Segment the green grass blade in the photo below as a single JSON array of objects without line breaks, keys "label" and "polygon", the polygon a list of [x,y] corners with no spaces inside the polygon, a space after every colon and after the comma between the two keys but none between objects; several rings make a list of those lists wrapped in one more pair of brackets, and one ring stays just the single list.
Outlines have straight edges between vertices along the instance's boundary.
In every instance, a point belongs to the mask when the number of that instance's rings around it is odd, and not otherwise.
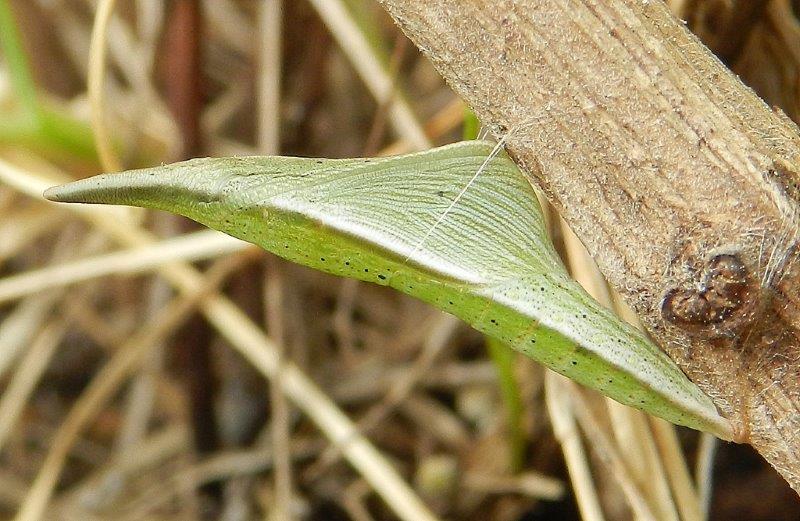
[{"label": "green grass blade", "polygon": [[523,423],[524,406],[521,391],[515,372],[517,354],[513,351],[507,345],[492,337],[486,336],[486,347],[495,368],[498,378],[499,387],[505,409],[508,432],[510,455],[509,462],[514,473],[518,472],[523,469],[526,445],[526,441]]},{"label": "green grass blade", "polygon": [[[562,374],[624,403],[677,423],[731,439],[730,422],[719,416],[710,399],[661,351],[638,330],[625,324],[587,295],[568,275],[547,237],[535,192],[513,162],[504,154],[487,161],[494,146],[474,140],[411,155],[386,158],[337,160],[270,157],[203,159],[148,169],[94,177],[49,190],[45,196],[54,201],[134,205],[171,211],[260,246],[287,259],[330,273],[390,286],[458,316],[474,328],[506,344]],[[482,172],[444,219],[440,218],[480,168]]]},{"label": "green grass blade", "polygon": [[39,111],[39,106],[37,98],[35,83],[32,77],[28,60],[23,48],[19,32],[8,0],[0,0],[0,48],[7,65],[11,82],[16,95],[19,99],[22,109],[27,117],[35,117]]}]

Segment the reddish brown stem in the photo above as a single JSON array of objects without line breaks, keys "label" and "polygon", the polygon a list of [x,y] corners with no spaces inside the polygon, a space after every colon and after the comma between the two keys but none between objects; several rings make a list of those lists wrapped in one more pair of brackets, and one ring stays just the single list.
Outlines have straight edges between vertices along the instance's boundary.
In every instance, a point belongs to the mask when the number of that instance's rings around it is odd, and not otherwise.
[{"label": "reddish brown stem", "polygon": [[[181,132],[182,142],[181,160],[203,154],[201,119],[204,96],[202,66],[202,50],[203,16],[200,0],[172,0],[169,5],[164,44],[165,48],[163,68],[164,85],[169,106]],[[176,339],[174,350],[177,366],[184,380],[189,402],[193,439],[197,452],[203,454],[215,452],[220,446],[218,426],[214,410],[214,402],[217,387],[212,362],[211,344],[213,339],[213,332],[205,320],[199,315],[195,315],[181,331]],[[219,483],[211,483],[201,490],[215,501],[220,499],[222,491]],[[196,224],[180,218],[176,223],[179,230],[186,231],[196,228]]]}]

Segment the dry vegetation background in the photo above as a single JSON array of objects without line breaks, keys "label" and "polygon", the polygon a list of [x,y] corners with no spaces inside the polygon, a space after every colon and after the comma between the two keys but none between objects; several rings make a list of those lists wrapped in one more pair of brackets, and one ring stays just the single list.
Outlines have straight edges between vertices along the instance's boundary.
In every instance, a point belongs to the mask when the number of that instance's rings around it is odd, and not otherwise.
[{"label": "dry vegetation background", "polygon": [[[719,444],[692,431],[673,428],[576,389],[523,357],[489,357],[483,337],[427,306],[384,288],[334,278],[289,264],[165,214],[118,210],[88,212],[42,202],[41,189],[65,179],[202,155],[280,154],[337,157],[397,153],[461,139],[465,115],[463,105],[372,0],[135,0],[114,2],[89,0],[0,0],[0,223],[0,517],[27,519],[268,519],[351,520],[416,519],[419,499],[439,518],[512,521],[580,518],[614,520],[645,519],[800,520],[800,500],[750,448]],[[670,0],[669,5],[749,85],[796,120],[800,114],[800,3],[787,0]],[[323,392],[309,393],[302,408],[286,399],[273,363],[280,352]],[[570,234],[553,230],[574,274],[610,306],[609,294]],[[27,83],[5,12],[10,8],[36,85]],[[346,434],[355,423],[374,449]],[[91,147],[94,130],[104,151],[100,159]]]}]

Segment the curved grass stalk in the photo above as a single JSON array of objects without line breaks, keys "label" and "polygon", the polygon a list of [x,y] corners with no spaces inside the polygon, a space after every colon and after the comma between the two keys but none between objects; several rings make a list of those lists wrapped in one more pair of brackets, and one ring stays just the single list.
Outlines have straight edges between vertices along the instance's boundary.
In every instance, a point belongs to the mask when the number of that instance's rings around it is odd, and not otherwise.
[{"label": "curved grass stalk", "polygon": [[[514,164],[504,153],[486,163],[494,145],[474,140],[410,155],[376,159],[331,160],[277,157],[202,159],[142,170],[103,175],[48,190],[45,197],[55,201],[134,205],[171,211],[260,246],[287,259],[330,273],[390,286],[458,316],[471,326],[561,373],[616,400],[676,423],[731,439],[731,427],[706,396],[645,335],[623,322],[597,303],[569,277],[547,237],[535,192]],[[480,167],[484,170],[444,220],[437,219]]]}]

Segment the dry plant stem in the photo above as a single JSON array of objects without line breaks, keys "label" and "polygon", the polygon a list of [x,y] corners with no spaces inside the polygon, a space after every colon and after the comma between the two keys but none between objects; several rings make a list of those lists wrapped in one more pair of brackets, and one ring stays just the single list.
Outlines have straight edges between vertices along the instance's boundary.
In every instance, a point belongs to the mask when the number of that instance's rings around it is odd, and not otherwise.
[{"label": "dry plant stem", "polygon": [[465,472],[462,478],[464,487],[486,494],[506,494],[513,493],[522,494],[530,497],[553,501],[561,499],[564,495],[564,484],[559,480],[534,472],[526,472],[512,476],[496,476],[488,475],[483,472]]},{"label": "dry plant stem", "polygon": [[[364,437],[352,435],[357,432],[351,421],[294,365],[286,363],[284,377],[284,391],[318,426],[333,443],[350,440],[343,451],[347,459],[364,477],[402,520],[424,521],[436,519],[379,452]],[[238,308],[229,300],[218,294],[206,298],[200,307],[207,319],[239,352],[267,377],[274,377],[276,370],[275,347],[258,327]],[[155,241],[152,236],[129,221],[121,218],[126,213],[107,208],[75,207],[71,211],[86,218],[119,242],[130,246],[147,244]],[[66,181],[63,175],[44,179],[0,160],[0,181],[32,197],[38,197],[47,187]],[[165,265],[159,271],[174,286],[184,291],[190,291],[201,285],[201,275],[187,264]],[[54,170],[45,163],[38,163],[37,172]],[[27,521],[37,519],[39,515],[32,515]]]},{"label": "dry plant stem", "polygon": [[[246,476],[261,472],[274,466],[274,455],[270,450],[262,449],[221,452],[187,468],[182,469],[165,483],[155,485],[147,488],[140,494],[132,499],[126,508],[127,514],[123,519],[137,520],[144,519],[158,508],[183,494],[193,491],[207,483],[242,476]],[[293,448],[290,455],[293,459],[305,458],[315,450],[313,444],[303,443]]]},{"label": "dry plant stem", "polygon": [[201,43],[205,29],[203,6],[199,0],[173,0],[169,5],[164,35],[165,45],[164,66],[162,72],[168,105],[180,131],[182,141],[181,158],[188,159],[202,154],[204,146],[204,138],[200,123],[204,100],[204,76],[202,72],[203,51]]},{"label": "dry plant stem", "polygon": [[44,327],[31,344],[17,368],[0,399],[0,449],[1,451],[8,436],[50,361],[66,329],[66,325],[63,320],[58,319]]},{"label": "dry plant stem", "polygon": [[359,281],[355,279],[343,279],[340,283],[339,289],[336,300],[336,307],[332,317],[333,329],[337,346],[342,350],[344,363],[354,367],[357,359],[354,343],[353,318],[353,312],[355,305],[359,287]]},{"label": "dry plant stem", "polygon": [[[17,201],[16,195],[14,191],[7,188],[0,188],[0,211],[6,214],[10,211]],[[4,91],[0,89],[0,100],[5,102],[5,97],[9,94]],[[0,87],[2,89],[5,87]]]},{"label": "dry plant stem", "polygon": [[[294,366],[286,362],[283,374],[284,392],[321,428],[333,443],[344,446],[343,452],[348,460],[364,477],[400,518],[407,520],[432,520],[437,519],[420,501],[375,448],[362,436],[358,434],[356,428],[339,409]],[[275,377],[277,362],[273,346],[258,328],[243,317],[241,313],[230,301],[219,299],[210,299],[203,306],[207,316],[220,332],[236,345],[240,353],[268,377]]]},{"label": "dry plant stem", "polygon": [[[425,133],[430,139],[434,140],[462,125],[464,112],[464,104],[462,100],[456,97],[426,122],[424,129]],[[399,140],[384,148],[376,155],[380,156],[399,155],[405,153],[411,152],[415,149],[411,144],[404,140]]]},{"label": "dry plant stem", "polygon": [[[70,325],[72,329],[80,331],[106,351],[111,352],[131,334],[124,325],[115,321],[109,321],[96,306],[97,287],[86,286],[88,287],[77,289],[68,295],[70,305],[61,307],[61,312]],[[123,311],[126,319],[131,320],[133,311],[129,308]]]},{"label": "dry plant stem", "polygon": [[[174,0],[169,2],[166,14],[164,40],[166,51],[161,71],[168,105],[179,129],[182,143],[180,158],[185,159],[196,157],[203,154],[205,140],[200,123],[203,104],[205,78],[202,71],[203,49],[201,43],[205,30],[205,20],[201,0]],[[198,313],[185,325],[173,341],[172,350],[185,388],[192,425],[194,446],[197,453],[208,454],[215,452],[221,445],[217,417],[214,413],[214,399],[217,392],[217,382],[212,365],[211,345],[214,334],[207,322]],[[197,229],[197,224],[186,219],[170,215],[161,224],[171,233]],[[220,483],[209,483],[199,492],[217,504],[222,500],[222,488]]]},{"label": "dry plant stem", "polygon": [[[0,323],[0,378],[11,366],[52,313],[52,310],[63,297],[64,292],[57,290],[24,300]],[[56,263],[64,261],[77,253],[84,254],[93,252],[104,243],[103,238],[96,234],[92,235],[76,251],[74,234],[67,228],[56,243],[50,261]]]},{"label": "dry plant stem", "polygon": [[713,491],[713,464],[719,442],[716,437],[705,433],[701,435],[697,455],[695,475],[695,481],[697,484],[697,493],[703,520],[708,519]]},{"label": "dry plant stem", "polygon": [[675,497],[685,499],[677,502],[682,519],[686,521],[700,521],[704,519],[695,487],[691,480],[691,476],[689,472],[676,434],[672,425],[660,419],[651,417],[650,422],[657,443],[665,465],[669,468],[668,473],[671,479],[670,483]]},{"label": "dry plant stem", "polygon": [[[658,456],[652,436],[647,426],[646,415],[606,397],[606,402],[620,454],[633,476],[640,494],[648,497],[649,503],[661,520],[678,520],[678,513],[671,497],[664,468]],[[560,227],[571,274],[583,287],[593,297],[606,307],[613,308],[614,303],[604,280],[581,243],[563,219],[559,219]]]},{"label": "dry plant stem", "polygon": [[[245,56],[253,49],[254,34],[249,23],[248,15],[240,9],[241,4],[236,0],[221,0],[223,1],[207,2],[205,6],[207,18],[210,26],[214,27],[218,39]],[[259,2],[262,5],[270,2]]]},{"label": "dry plant stem", "polygon": [[[703,509],[703,504],[699,499],[689,473],[685,455],[678,442],[676,429],[674,425],[663,422],[657,427],[653,426],[649,429],[652,434],[650,442],[656,444],[653,448],[657,451],[658,465],[667,476],[674,501],[683,520],[687,521],[697,519],[697,513]],[[641,327],[641,324],[632,310],[622,302],[618,293],[613,292],[614,308],[619,316],[630,323]],[[658,436],[670,438],[670,442],[666,444],[658,441]],[[648,424],[652,425],[652,417],[642,416]],[[702,437],[716,439],[713,435],[702,433]],[[710,465],[707,470],[710,474],[712,470]]]},{"label": "dry plant stem", "polygon": [[800,7],[796,0],[774,0],[766,5],[766,20],[762,21],[768,25],[770,31],[774,31],[777,45],[779,49],[786,52],[788,58],[795,63],[800,62],[800,43],[797,36],[800,31],[800,22],[794,15]]},{"label": "dry plant stem", "polygon": [[119,309],[120,313],[115,319],[109,319],[107,306],[98,305],[98,297],[110,289],[100,284],[88,284],[67,292],[58,292],[61,296],[59,302],[68,301],[70,305],[62,305],[59,310],[73,331],[77,331],[86,336],[87,340],[96,344],[106,352],[111,352],[131,335],[130,326],[135,320],[137,310],[134,305],[123,306]]},{"label": "dry plant stem", "polygon": [[567,395],[569,391],[568,380],[564,377],[552,371],[546,370],[545,377],[545,394],[547,410],[552,424],[554,435],[561,445],[572,485],[575,498],[581,515],[581,519],[585,521],[604,521],[604,517],[590,470],[587,457],[575,422],[572,405]]},{"label": "dry plant stem", "polygon": [[407,397],[415,388],[424,375],[428,372],[447,346],[450,339],[461,322],[451,315],[437,313],[435,321],[426,337],[420,354],[406,370],[402,378],[392,384],[383,400],[373,408],[369,410],[359,422],[360,428],[366,431],[370,431],[382,421],[387,418],[393,409]]},{"label": "dry plant stem", "polygon": [[[649,497],[651,505],[659,515],[659,519],[668,520],[673,519],[677,521],[678,515],[669,492],[669,488],[662,464],[655,449],[655,443],[647,427],[646,418],[644,414],[607,398],[605,399],[618,447],[622,448],[621,455],[636,480],[640,493]],[[558,219],[560,226],[570,272],[583,288],[599,302],[609,308],[613,308],[613,303],[604,279],[591,260],[587,251],[563,219]],[[652,447],[652,451],[647,450]]]},{"label": "dry plant stem", "polygon": [[[121,111],[115,115],[122,117],[126,123],[135,122],[137,132],[168,149],[167,156],[173,158],[178,139],[174,126],[154,88],[149,82],[152,57],[140,57],[143,53],[159,47],[140,40],[137,47],[131,47],[132,36],[125,30],[125,26],[112,18],[107,29],[110,57],[135,91],[130,94],[123,90],[113,77],[104,79],[103,94],[114,99],[113,106]],[[38,0],[39,5],[43,9],[57,29],[56,34],[73,68],[81,75],[86,75],[90,66],[96,62],[87,62],[86,57],[91,47],[85,32],[83,20],[70,9],[64,9],[64,2],[53,3],[48,0]],[[85,0],[89,9],[94,10],[97,3],[93,0]],[[148,26],[150,17],[141,20],[140,27]],[[155,29],[159,28],[159,24],[154,24]]]},{"label": "dry plant stem", "polygon": [[348,485],[339,501],[342,506],[353,521],[374,521],[365,504],[365,498],[369,490],[367,484],[362,480],[357,480],[349,485]]},{"label": "dry plant stem", "polygon": [[[630,414],[629,422],[643,421],[642,438],[638,441],[643,444],[642,450],[649,454],[651,450],[656,453],[648,464],[645,475],[640,477],[639,481],[655,502],[661,519],[676,519],[679,511],[684,521],[701,521],[698,516],[700,505],[689,475],[684,454],[678,445],[674,426],[663,422],[659,426],[655,439],[647,427],[647,416],[639,412],[628,409]],[[564,221],[560,220],[562,233],[572,273],[588,292],[605,305],[614,308],[619,316],[635,325],[640,325],[636,316],[609,294],[601,275],[588,257],[588,253]],[[629,457],[630,445],[621,443],[618,445],[624,449],[622,455],[632,469],[635,462]],[[667,477],[673,483],[671,497]],[[614,406],[610,403],[610,409],[613,414]],[[638,454],[634,456],[644,458],[644,454]],[[660,441],[668,437],[670,442]]]},{"label": "dry plant stem", "polygon": [[[148,64],[152,64],[155,59],[158,39],[161,33],[161,26],[165,17],[164,13],[165,5],[160,2],[152,2],[148,0],[136,0],[135,4],[137,24],[137,36],[140,43],[141,47],[148,50]],[[148,66],[144,72],[146,73],[150,70]]]},{"label": "dry plant stem", "polygon": [[[800,489],[800,348],[796,339],[800,336],[800,267],[797,246],[800,140],[797,127],[780,112],[771,110],[732,74],[659,1],[619,0],[600,2],[593,0],[381,0],[392,16],[495,135],[507,135],[507,149],[530,178],[542,188],[586,246],[610,282],[620,291],[658,342],[734,424],[738,440],[752,443],[796,489]],[[727,280],[720,272],[736,273]]]},{"label": "dry plant stem", "polygon": [[[606,402],[617,444],[612,446],[610,435],[603,432],[598,433],[609,440],[607,449],[616,454],[603,457],[613,462],[617,458],[622,461],[625,469],[631,472],[631,482],[627,484],[621,481],[622,489],[631,507],[639,517],[643,513],[637,511],[641,502],[648,503],[644,498],[649,496],[649,505],[656,508],[660,519],[677,519],[677,513],[667,490],[665,495],[659,489],[666,486],[666,478],[660,461],[647,462],[653,464],[646,476],[637,475],[638,465],[646,460],[645,444],[649,441],[643,436],[650,436],[648,431],[635,429],[636,416],[641,413],[606,398]],[[602,304],[610,308],[613,304],[605,282],[593,264],[582,244],[563,220],[559,219],[570,272],[586,291]],[[594,422],[594,429],[602,429],[600,422]],[[597,446],[593,437],[587,436],[593,442],[593,446]],[[665,497],[669,500],[665,503],[659,500]],[[622,476],[614,475],[619,481]],[[612,464],[612,472],[616,467]]]},{"label": "dry plant stem", "polygon": [[251,503],[251,492],[253,488],[255,480],[254,476],[237,476],[226,479],[223,483],[223,500],[222,509],[219,514],[219,519],[251,519],[255,508],[255,504]]},{"label": "dry plant stem", "polygon": [[[109,503],[120,496],[120,489],[108,486],[109,482],[115,480],[127,480],[142,475],[161,463],[170,461],[184,453],[190,442],[189,433],[184,425],[171,425],[137,440],[123,450],[118,451],[108,463],[99,467],[78,483],[73,485],[58,498],[50,508],[50,512],[55,512],[54,517],[62,519],[85,519],[89,516],[88,511],[92,510],[92,506]],[[78,513],[71,515],[73,511]]]},{"label": "dry plant stem", "polygon": [[454,452],[463,452],[467,451],[472,440],[471,432],[464,419],[460,418],[453,410],[434,398],[424,393],[419,393],[411,395],[399,404],[398,412],[413,424],[420,426],[420,432],[427,434],[432,441],[437,442],[445,448]]},{"label": "dry plant stem", "polygon": [[3,221],[0,225],[0,266],[8,259],[29,245],[37,241],[41,235],[52,229],[60,223],[60,212],[43,210],[42,208],[27,208],[16,212],[0,210],[3,216]]},{"label": "dry plant stem", "polygon": [[243,250],[248,247],[247,243],[216,232],[205,230],[160,241],[151,245],[96,256],[70,262],[65,262],[0,279],[0,304],[46,290],[59,288],[96,278],[110,275],[137,274],[158,269],[161,265],[177,261],[191,262],[215,257]]},{"label": "dry plant stem", "polygon": [[88,79],[87,79],[89,98],[92,109],[91,118],[99,156],[103,167],[107,171],[117,171],[122,170],[122,165],[113,148],[104,117],[104,89],[106,50],[106,39],[108,27],[117,0],[100,0],[96,13],[92,33],[89,57]]},{"label": "dry plant stem", "polygon": [[258,141],[262,154],[274,155],[279,153],[280,143],[280,95],[282,26],[283,0],[263,0],[258,7],[258,21],[260,41],[259,52],[258,104],[259,122],[258,126],[259,132]]},{"label": "dry plant stem", "polygon": [[[202,115],[201,127],[206,135],[210,136],[208,148],[211,148],[216,134],[224,134],[224,130],[223,126],[236,116],[244,103],[248,100],[251,95],[250,88],[244,81],[237,81],[234,79],[232,84],[227,86],[227,90],[223,93],[218,95],[214,100],[208,102],[204,108]],[[264,148],[261,153],[267,154],[268,149]]]},{"label": "dry plant stem", "polygon": [[[460,323],[454,316],[439,313],[437,322],[433,326],[425,341],[420,354],[410,367],[405,368],[402,376],[392,383],[383,399],[376,405],[370,408],[357,422],[359,432],[368,433],[383,421],[410,395],[424,375],[432,366],[446,346],[448,341]],[[317,477],[325,470],[338,461],[342,454],[342,446],[332,446],[322,454],[314,466],[306,472],[306,476],[312,479]]]},{"label": "dry plant stem", "polygon": [[386,99],[379,100],[379,105],[374,115],[372,124],[366,139],[364,147],[364,156],[368,157],[372,155],[379,149],[380,143],[384,135],[388,110],[391,106],[393,100],[398,94],[397,78],[402,60],[408,46],[408,40],[401,32],[397,31],[393,50],[388,65],[388,74],[393,87]]},{"label": "dry plant stem", "polygon": [[[152,81],[152,65],[159,47],[154,40],[154,34],[161,35],[163,13],[164,7],[158,1],[150,4],[151,8],[139,10],[142,15],[137,24],[144,36],[138,39],[131,31],[129,26],[109,13],[109,17],[105,40],[97,44],[109,47],[102,53],[108,53],[110,62],[122,73],[124,80],[132,86],[128,92],[104,71],[88,72],[91,68],[101,66],[95,61],[85,62],[86,52],[81,45],[65,43],[65,48],[71,49],[70,56],[80,72],[87,69],[87,74],[98,74],[98,83],[105,84],[97,89],[104,92],[103,101],[107,95],[114,102],[107,104],[117,116],[131,125],[126,130],[146,134],[147,138],[161,144],[167,149],[166,157],[174,157],[178,152],[180,137],[169,113]],[[82,39],[81,19],[61,4],[56,12],[52,6],[42,6],[49,9],[54,23],[61,26],[57,34],[72,33],[74,39]],[[97,9],[97,0],[82,0],[87,10]],[[109,137],[109,148],[118,132]],[[97,114],[93,105],[93,118],[100,118]],[[94,47],[91,43],[89,47],[90,52]]]},{"label": "dry plant stem", "polygon": [[171,333],[187,319],[202,297],[215,288],[233,268],[238,267],[239,263],[228,260],[219,262],[215,271],[204,283],[194,291],[175,299],[150,326],[140,331],[120,348],[114,356],[94,378],[72,409],[52,440],[50,449],[40,471],[16,517],[17,521],[33,521],[41,518],[66,460],[67,455],[87,423],[100,411],[102,407],[114,394],[136,366],[148,349],[158,345],[159,341]]},{"label": "dry plant stem", "polygon": [[[648,416],[640,411],[629,411],[628,414],[632,425],[631,429],[643,455],[643,462],[635,469],[640,471],[634,475],[651,500],[657,517],[661,520],[676,521],[680,520],[678,508],[676,504],[686,498],[674,498],[670,489],[667,474],[652,433],[649,427]],[[626,440],[620,440],[617,445],[626,453]]]},{"label": "dry plant stem", "polygon": [[[116,458],[127,452],[135,444],[144,438],[147,434],[155,408],[158,391],[157,387],[159,378],[163,377],[164,365],[164,348],[154,348],[144,359],[139,370],[130,384],[125,401],[122,423],[115,440]],[[159,282],[160,288],[153,289],[155,294],[148,303],[148,316],[153,317],[157,311],[157,304],[164,304],[165,299],[162,299],[160,293],[165,292],[165,285]]]},{"label": "dry plant stem", "polygon": [[[266,519],[280,521],[292,519],[293,483],[290,447],[291,436],[289,407],[282,389],[283,360],[286,355],[286,343],[283,312],[284,306],[283,289],[284,279],[280,265],[274,258],[270,258],[266,270],[265,293],[264,298],[267,328],[278,350],[278,370],[270,383],[271,425],[272,446],[275,457],[273,509],[266,511]],[[258,7],[258,21],[260,37],[259,91],[258,96],[259,132],[258,139],[260,152],[273,155],[280,153],[280,97],[282,26],[283,0],[266,0]]]},{"label": "dry plant stem", "polygon": [[583,395],[583,391],[571,381],[567,385],[568,391],[578,423],[586,438],[591,440],[594,451],[608,466],[611,470],[611,474],[620,486],[636,519],[642,521],[655,521],[656,519],[645,499],[636,486],[635,481],[628,470],[623,459],[611,440],[604,431],[591,410],[591,406]]},{"label": "dry plant stem", "polygon": [[12,508],[16,508],[23,499],[27,490],[27,484],[11,472],[0,471],[0,505],[6,506]]},{"label": "dry plant stem", "polygon": [[32,297],[23,301],[11,312],[5,317],[0,325],[0,379],[6,374],[37,332],[52,313],[53,309],[62,296],[60,292],[50,292],[52,293]]},{"label": "dry plant stem", "polygon": [[276,373],[270,384],[271,424],[272,445],[275,461],[274,479],[275,483],[275,499],[272,510],[266,514],[269,520],[281,521],[292,519],[291,508],[293,496],[292,470],[290,444],[291,440],[290,419],[290,411],[282,387],[283,367],[286,354],[286,339],[283,314],[284,302],[283,294],[284,278],[278,260],[271,257],[267,267],[267,278],[265,288],[266,323],[271,337],[277,348],[278,366]]},{"label": "dry plant stem", "polygon": [[[142,103],[146,103],[149,110],[164,111],[157,91],[150,75],[153,58],[152,54],[158,47],[153,40],[147,41],[149,35],[145,35],[145,41],[140,40],[132,31],[132,27],[119,18],[115,18],[109,15],[103,46],[107,45],[108,60],[119,70],[125,81],[131,85],[131,89]],[[137,26],[144,31],[152,31],[161,29],[161,25],[157,23],[148,26],[148,23],[159,22],[151,15],[144,15],[147,17],[137,21]],[[56,8],[49,6],[51,16],[57,19],[59,14],[70,9],[65,7],[63,3]],[[82,0],[86,10],[94,10],[98,8],[96,0]],[[85,61],[86,53],[83,54],[81,62]]]},{"label": "dry plant stem", "polygon": [[[154,347],[144,358],[139,369],[128,387],[123,422],[115,441],[117,454],[124,454],[133,444],[138,442],[146,436],[155,409],[157,405],[156,401],[158,392],[157,387],[159,379],[164,377],[166,351],[163,346]],[[169,284],[158,278],[154,278],[150,283],[145,299],[144,320],[148,321],[159,314],[161,309],[167,304],[172,297],[172,292]],[[164,230],[172,222],[163,219],[159,219],[154,222],[156,231],[166,234],[171,230]],[[93,332],[99,328],[91,328]]]},{"label": "dry plant stem", "polygon": [[392,98],[389,114],[394,128],[398,135],[407,141],[415,150],[424,150],[432,146],[411,108],[402,98],[391,94],[394,89],[393,82],[375,54],[364,36],[360,31],[341,0],[309,0],[319,14],[359,75],[379,103]]},{"label": "dry plant stem", "polygon": [[[454,390],[465,386],[486,385],[497,385],[496,371],[492,363],[487,361],[477,362],[459,362],[445,363],[440,366],[434,367],[432,371],[424,375],[420,384],[423,389],[441,389]],[[332,394],[339,403],[363,402],[384,394],[395,382],[405,379],[405,364],[397,364],[381,370],[382,379],[373,378],[376,372],[366,372],[346,381],[340,382],[333,387]]]}]

